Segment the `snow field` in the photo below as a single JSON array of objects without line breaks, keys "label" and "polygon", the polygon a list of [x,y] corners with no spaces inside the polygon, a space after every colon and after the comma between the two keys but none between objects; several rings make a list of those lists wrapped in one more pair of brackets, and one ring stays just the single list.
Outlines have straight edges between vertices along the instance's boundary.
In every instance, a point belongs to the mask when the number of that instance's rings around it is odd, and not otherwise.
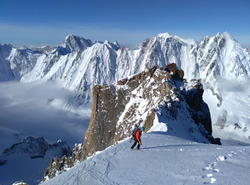
[{"label": "snow field", "polygon": [[71,184],[115,184],[149,184],[188,184],[192,185],[199,184],[236,184],[247,185],[250,179],[249,175],[250,165],[250,146],[222,146],[198,143],[173,136],[166,135],[166,132],[153,132],[142,135],[142,143],[141,150],[130,150],[131,144],[128,139],[114,146],[110,147],[102,152],[77,165],[68,171],[42,184],[44,185]]}]

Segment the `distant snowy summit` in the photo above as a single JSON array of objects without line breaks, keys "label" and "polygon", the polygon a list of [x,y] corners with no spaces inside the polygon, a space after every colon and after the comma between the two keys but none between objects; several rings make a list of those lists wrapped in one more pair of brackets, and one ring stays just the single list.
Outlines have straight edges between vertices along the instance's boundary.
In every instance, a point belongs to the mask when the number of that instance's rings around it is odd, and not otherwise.
[{"label": "distant snowy summit", "polygon": [[[120,46],[117,42],[113,43],[106,41],[102,42],[98,41],[93,42],[75,35],[68,35],[60,46],[53,48],[45,47],[32,49],[26,48],[19,49],[15,48],[10,45],[0,45],[0,81],[7,81],[14,80],[24,82],[29,82],[37,80],[59,82],[65,88],[74,93],[74,98],[61,103],[60,106],[68,110],[92,104],[92,90],[93,86],[106,84],[111,85],[122,79],[135,75],[154,66],[158,67],[164,67],[171,63],[175,63],[179,69],[183,70],[187,81],[194,79],[200,79],[204,86],[205,91],[212,96],[206,96],[212,99],[210,107],[215,105],[214,112],[219,113],[212,117],[214,123],[226,120],[224,125],[233,125],[237,122],[243,128],[240,134],[249,137],[250,131],[248,124],[248,117],[247,112],[239,117],[239,112],[235,115],[231,115],[233,111],[229,110],[230,106],[226,105],[226,96],[221,81],[227,81],[236,84],[243,82],[248,85],[250,78],[250,53],[248,49],[242,47],[228,32],[221,34],[219,33],[214,36],[207,36],[197,43],[192,39],[184,39],[168,33],[161,33],[154,37],[145,39],[137,49],[131,49]],[[248,105],[248,97],[243,96],[242,101]],[[50,103],[57,106],[56,97]],[[234,95],[231,99],[238,101]],[[236,110],[242,109],[238,104]],[[232,128],[228,129],[231,133]]]},{"label": "distant snowy summit", "polygon": [[[223,81],[227,81],[237,85],[239,83],[249,84],[250,80],[250,53],[248,49],[242,47],[228,32],[221,34],[219,33],[214,36],[207,36],[197,43],[192,39],[184,39],[168,33],[161,33],[154,37],[145,39],[137,49],[131,49],[120,46],[117,42],[111,43],[107,41],[102,42],[98,41],[92,42],[91,40],[72,35],[68,35],[60,46],[54,48],[44,47],[32,49],[26,48],[17,49],[10,45],[0,45],[0,81],[9,81],[14,80],[24,82],[29,82],[38,80],[45,81],[54,81],[58,82],[65,88],[74,93],[74,98],[69,100],[57,101],[55,96],[50,103],[68,110],[73,110],[82,106],[91,105],[92,101],[92,90],[93,86],[106,84],[111,85],[122,79],[135,75],[154,66],[158,67],[164,67],[171,63],[175,63],[177,67],[183,70],[187,81],[194,79],[200,79],[204,86],[205,91],[211,95],[205,97],[212,99],[210,107],[215,105],[214,111],[216,115],[212,115],[213,123],[220,122],[226,120],[224,125],[229,125],[240,124],[243,129],[239,133],[245,137],[249,137],[250,131],[248,124],[248,113],[233,115],[225,101],[228,94],[223,93]],[[244,103],[248,104],[248,96],[241,98]],[[231,99],[238,103],[237,97],[232,97]],[[237,105],[239,111],[241,105]],[[228,129],[231,133],[232,128]]]},{"label": "distant snowy summit", "polygon": [[28,81],[32,81],[40,79],[49,80],[61,80],[64,86],[76,92],[78,98],[88,100],[91,96],[90,92],[93,85],[100,84],[111,84],[119,80],[143,71],[154,66],[163,67],[170,63],[175,63],[179,68],[183,69],[188,80],[195,78],[201,78],[211,87],[215,85],[217,78],[223,77],[229,79],[249,79],[249,65],[250,55],[249,51],[241,46],[228,32],[222,34],[218,33],[215,37],[207,36],[198,43],[191,39],[185,39],[166,33],[161,33],[154,37],[145,39],[138,49],[132,50],[120,46],[117,42],[111,43],[107,41],[103,42],[89,40],[73,35],[68,35],[64,40],[63,44],[52,49],[45,47],[31,49],[27,48],[19,49],[15,48],[10,45],[0,45],[0,81],[15,80]]},{"label": "distant snowy summit", "polygon": [[52,158],[56,157],[71,156],[71,150],[69,146],[66,142],[60,140],[54,144],[50,144],[41,137],[36,138],[31,136],[28,136],[20,142],[12,145],[11,147],[4,150],[0,157],[0,169],[1,179],[0,184],[11,184],[15,182],[15,184],[21,184],[27,182],[27,184],[37,184],[39,183],[44,172],[46,168],[49,164]]},{"label": "distant snowy summit", "polygon": [[[185,39],[166,33],[159,34],[155,37],[145,39],[139,48],[135,50],[131,50],[120,46],[117,42],[111,43],[107,41],[103,42],[92,42],[91,40],[72,35],[68,35],[61,46],[57,46],[52,51],[44,48],[28,49],[17,49],[9,45],[0,46],[1,67],[0,80],[14,80],[31,81],[43,78],[58,80],[63,79],[68,80],[73,79],[69,82],[65,82],[65,86],[75,82],[74,86],[79,86],[79,83],[88,82],[86,85],[100,82],[110,84],[129,75],[133,75],[153,66],[163,67],[170,63],[176,63],[178,67],[184,70],[187,79],[191,79],[195,77],[199,77],[206,78],[207,74],[212,73],[213,68],[216,67],[216,75],[224,77],[237,77],[244,76],[249,78],[249,54],[228,32],[221,34],[219,33],[213,37],[207,36],[198,43],[191,39]],[[85,79],[76,81],[72,73],[78,73],[81,71],[82,75],[80,77]],[[231,68],[227,69],[228,63],[234,64],[237,68],[233,70]],[[245,70],[237,67],[242,65]],[[112,68],[110,72],[107,67]],[[110,78],[102,79],[107,76]],[[79,66],[79,69],[74,68]],[[229,72],[233,74],[228,75]]]},{"label": "distant snowy summit", "polygon": [[4,150],[0,157],[1,160],[0,164],[4,164],[11,156],[18,155],[23,155],[32,159],[40,158],[44,158],[47,152],[53,152],[55,156],[62,156],[66,155],[67,156],[71,155],[71,151],[70,148],[67,143],[60,140],[56,143],[52,144],[48,144],[44,139],[43,137],[33,138],[35,137],[29,136],[28,136],[20,142],[13,145],[11,147]]},{"label": "distant snowy summit", "polygon": [[[232,111],[228,110],[230,106],[226,104],[226,97],[225,90],[221,84],[226,81],[236,84],[241,83],[248,84],[250,80],[250,53],[248,49],[242,47],[228,32],[221,34],[219,33],[214,36],[207,36],[198,43],[192,39],[184,39],[168,33],[161,33],[154,37],[145,39],[137,49],[131,49],[120,46],[117,42],[111,43],[107,41],[102,42],[98,41],[92,42],[91,40],[72,35],[68,35],[60,46],[52,48],[48,47],[44,47],[32,49],[26,48],[17,49],[10,45],[0,45],[0,81],[9,81],[14,80],[24,82],[29,82],[37,80],[45,81],[54,81],[58,82],[65,88],[74,93],[74,98],[58,103],[55,96],[49,103],[69,110],[92,104],[92,90],[93,86],[106,84],[111,85],[122,79],[135,75],[154,66],[158,67],[164,67],[171,63],[175,63],[177,67],[183,70],[187,81],[194,79],[200,79],[204,86],[205,91],[210,94],[211,103],[210,107],[215,106],[214,111],[217,115],[212,115],[213,123],[220,122],[226,120],[224,125],[229,125],[240,124],[243,129],[240,135],[244,134],[244,137],[249,137],[250,131],[248,124],[248,113],[231,115]],[[248,97],[243,96],[242,101],[248,105]],[[239,102],[235,97],[231,97],[235,102]],[[236,110],[240,109],[238,104]],[[231,133],[232,128],[228,129]]]}]

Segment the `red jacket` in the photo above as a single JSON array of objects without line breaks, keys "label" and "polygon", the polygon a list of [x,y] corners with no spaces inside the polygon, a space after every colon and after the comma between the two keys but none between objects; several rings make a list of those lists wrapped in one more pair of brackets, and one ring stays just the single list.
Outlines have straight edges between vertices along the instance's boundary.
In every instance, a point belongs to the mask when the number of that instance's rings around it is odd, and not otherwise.
[{"label": "red jacket", "polygon": [[142,132],[139,128],[138,131],[137,131],[135,136],[137,141],[139,142],[140,141],[141,143],[141,138],[140,140]]}]

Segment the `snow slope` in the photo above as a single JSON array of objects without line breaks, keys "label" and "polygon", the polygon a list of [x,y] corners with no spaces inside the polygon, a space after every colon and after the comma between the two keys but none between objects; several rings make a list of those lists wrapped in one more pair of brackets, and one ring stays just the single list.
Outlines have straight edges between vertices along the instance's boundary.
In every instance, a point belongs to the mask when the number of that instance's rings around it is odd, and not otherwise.
[{"label": "snow slope", "polygon": [[250,158],[250,144],[234,145],[227,145],[223,146],[204,144],[182,139],[178,137],[169,135],[163,131],[154,131],[142,135],[142,150],[138,150],[130,151],[131,142],[127,139],[114,146],[113,146],[81,163],[77,165],[68,171],[42,184],[45,185],[57,185],[66,184],[70,185],[83,184],[89,184],[94,185],[107,184],[111,185],[120,184],[145,184],[149,185],[154,184],[186,184],[190,185],[211,184],[238,184],[245,185],[249,184]]},{"label": "snow slope", "polygon": [[219,184],[223,185],[234,184],[248,185],[250,179],[249,175],[250,167],[250,143],[237,141],[231,138],[231,140],[222,138],[222,145],[217,145],[207,144],[200,132],[194,126],[191,133],[189,128],[192,124],[191,119],[189,121],[181,116],[177,119],[172,121],[168,119],[169,115],[165,114],[166,111],[156,112],[154,123],[149,132],[142,135],[142,145],[141,150],[130,150],[132,143],[129,143],[129,139],[125,139],[117,144],[110,147],[101,152],[98,152],[93,156],[58,176],[43,183],[43,185],[52,185],[67,184],[71,185],[78,184],[90,184],[97,185],[106,184],[110,185],[123,184],[145,184],[149,185],[154,184],[185,184],[189,185],[212,184]]}]

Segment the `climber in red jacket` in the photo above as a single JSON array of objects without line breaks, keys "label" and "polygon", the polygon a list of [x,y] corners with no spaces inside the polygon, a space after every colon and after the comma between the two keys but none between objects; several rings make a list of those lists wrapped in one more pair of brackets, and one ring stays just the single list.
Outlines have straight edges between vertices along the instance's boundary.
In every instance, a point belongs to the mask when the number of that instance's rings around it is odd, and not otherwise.
[{"label": "climber in red jacket", "polygon": [[[143,130],[144,132],[144,127],[140,127],[142,128],[138,128],[137,132],[136,132],[134,140],[134,144],[131,146],[131,150],[133,150],[133,148],[137,145],[137,150],[141,149],[140,148],[140,145],[142,145],[141,140],[141,135]],[[136,144],[138,143],[138,145]]]}]

